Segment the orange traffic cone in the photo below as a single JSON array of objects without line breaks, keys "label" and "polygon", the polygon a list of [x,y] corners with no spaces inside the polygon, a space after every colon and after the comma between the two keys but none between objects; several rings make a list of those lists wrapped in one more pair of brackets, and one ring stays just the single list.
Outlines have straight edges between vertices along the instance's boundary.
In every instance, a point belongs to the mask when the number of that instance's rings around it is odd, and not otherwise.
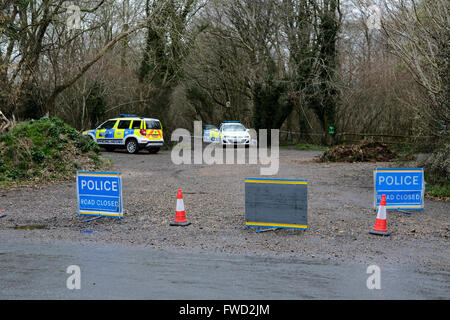
[{"label": "orange traffic cone", "polygon": [[182,193],[181,189],[178,189],[177,199],[175,220],[169,224],[172,226],[186,226],[190,224],[191,223],[187,221],[185,213],[183,197],[182,198]]},{"label": "orange traffic cone", "polygon": [[370,231],[371,234],[387,236],[391,235],[389,234],[391,233],[387,230],[386,211],[386,199],[385,195],[382,195],[381,199],[374,228]]}]

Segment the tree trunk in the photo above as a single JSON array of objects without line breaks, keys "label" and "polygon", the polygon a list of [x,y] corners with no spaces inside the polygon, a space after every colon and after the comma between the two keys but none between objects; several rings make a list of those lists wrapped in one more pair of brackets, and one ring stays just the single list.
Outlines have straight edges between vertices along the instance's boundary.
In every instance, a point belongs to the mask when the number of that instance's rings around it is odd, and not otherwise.
[{"label": "tree trunk", "polygon": [[12,122],[6,118],[6,117],[2,112],[0,109],[0,134],[1,134],[7,131],[7,130],[12,128],[13,126],[14,121]]}]

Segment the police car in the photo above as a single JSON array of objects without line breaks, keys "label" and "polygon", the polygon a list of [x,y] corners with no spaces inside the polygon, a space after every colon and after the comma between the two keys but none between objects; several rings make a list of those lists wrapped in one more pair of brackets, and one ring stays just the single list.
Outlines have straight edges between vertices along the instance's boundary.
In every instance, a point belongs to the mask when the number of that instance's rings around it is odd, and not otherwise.
[{"label": "police car", "polygon": [[87,130],[81,134],[89,136],[102,147],[109,151],[119,148],[125,148],[128,153],[136,153],[141,149],[146,149],[151,153],[157,153],[164,144],[162,125],[158,119],[139,117],[135,115],[131,115],[121,114],[120,117],[107,120],[94,130]]},{"label": "police car", "polygon": [[219,140],[219,129],[215,126],[210,124],[206,124],[204,125],[203,136],[203,141],[206,142],[218,142]]},{"label": "police car", "polygon": [[219,132],[220,142],[223,147],[228,145],[237,146],[244,146],[248,147],[251,142],[251,137],[249,133],[247,128],[238,121],[224,121],[219,128]]}]

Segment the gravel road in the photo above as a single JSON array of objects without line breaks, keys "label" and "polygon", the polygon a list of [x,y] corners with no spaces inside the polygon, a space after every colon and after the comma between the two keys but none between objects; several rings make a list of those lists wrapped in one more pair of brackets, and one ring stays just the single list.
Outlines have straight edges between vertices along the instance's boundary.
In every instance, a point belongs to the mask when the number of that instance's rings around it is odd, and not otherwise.
[{"label": "gravel road", "polygon": [[[308,231],[282,229],[259,233],[244,226],[244,177],[260,177],[260,165],[176,165],[172,163],[170,151],[162,151],[155,155],[142,151],[138,154],[130,155],[122,151],[105,152],[103,156],[114,159],[114,169],[123,173],[123,189],[125,214],[123,219],[105,218],[83,223],[86,218],[77,216],[77,205],[75,181],[66,182],[34,188],[0,189],[0,209],[8,215],[0,220],[0,231],[11,239],[22,238],[46,240],[59,239],[63,240],[112,243],[129,243],[165,249],[171,249],[199,252],[215,252],[272,258],[310,258],[322,261],[391,264],[407,264],[420,269],[449,270],[450,203],[430,200],[425,200],[425,211],[409,215],[399,212],[388,212],[388,228],[392,233],[390,237],[378,237],[368,233],[375,223],[376,214],[371,210],[373,195],[373,167],[396,166],[392,163],[319,163],[314,160],[321,152],[280,149],[280,172],[274,178],[308,179]],[[187,227],[172,227],[168,225],[174,219],[177,193],[178,188],[182,188],[187,218],[193,223]]]}]

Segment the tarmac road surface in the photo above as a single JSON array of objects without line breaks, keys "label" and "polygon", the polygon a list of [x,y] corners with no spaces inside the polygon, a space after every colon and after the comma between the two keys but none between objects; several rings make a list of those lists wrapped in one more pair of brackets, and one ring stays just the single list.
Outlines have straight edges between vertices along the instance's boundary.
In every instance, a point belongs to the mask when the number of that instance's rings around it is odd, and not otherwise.
[{"label": "tarmac road surface", "polygon": [[[366,283],[369,276],[366,265],[358,264],[343,265],[327,261],[279,258],[269,258],[198,252],[177,249],[171,250],[162,250],[143,246],[61,241],[46,242],[26,240],[9,240],[4,236],[0,236],[0,299],[190,299],[450,299],[450,271],[419,272],[403,264],[384,266],[380,263],[381,273],[381,289],[368,289]],[[66,285],[67,280],[71,275],[65,272],[70,265],[78,265],[81,271],[81,288],[69,290]]]}]

